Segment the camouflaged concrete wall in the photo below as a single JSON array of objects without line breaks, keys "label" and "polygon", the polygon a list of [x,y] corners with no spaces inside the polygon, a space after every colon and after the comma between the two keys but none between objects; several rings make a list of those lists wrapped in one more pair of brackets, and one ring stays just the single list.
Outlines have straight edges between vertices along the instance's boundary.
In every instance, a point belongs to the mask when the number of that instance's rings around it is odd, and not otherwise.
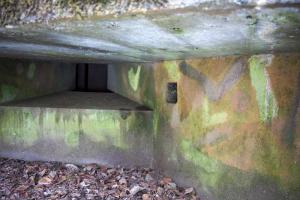
[{"label": "camouflaged concrete wall", "polygon": [[[236,57],[221,57],[192,60],[167,61],[150,64],[122,64],[109,66],[109,89],[149,106],[153,109],[152,125],[154,132],[156,151],[155,157],[157,166],[163,168],[165,172],[175,177],[180,183],[194,183],[203,199],[298,199],[300,194],[300,116],[299,112],[300,94],[300,54],[281,54],[279,55],[259,55]],[[167,82],[178,82],[178,104],[166,104]]]},{"label": "camouflaged concrete wall", "polygon": [[15,100],[38,96],[65,90],[73,89],[75,85],[75,64],[57,63],[58,62],[24,60],[0,58],[0,103]]}]

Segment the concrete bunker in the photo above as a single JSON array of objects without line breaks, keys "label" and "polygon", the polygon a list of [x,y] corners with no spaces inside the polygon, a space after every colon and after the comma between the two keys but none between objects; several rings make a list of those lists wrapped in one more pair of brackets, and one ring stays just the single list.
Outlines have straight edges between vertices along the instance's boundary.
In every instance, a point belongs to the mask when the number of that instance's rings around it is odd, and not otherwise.
[{"label": "concrete bunker", "polygon": [[79,163],[100,163],[104,164],[153,167],[174,178],[183,185],[192,183],[203,200],[238,200],[242,199],[269,200],[298,200],[300,195],[300,54],[300,11],[299,2],[294,0],[254,1],[212,1],[208,0],[172,1],[117,1],[87,1],[84,6],[79,0],[64,4],[60,1],[46,1],[46,9],[29,6],[30,1],[21,4],[11,1],[0,2],[0,17],[0,52],[0,156],[33,160],[52,160]]}]

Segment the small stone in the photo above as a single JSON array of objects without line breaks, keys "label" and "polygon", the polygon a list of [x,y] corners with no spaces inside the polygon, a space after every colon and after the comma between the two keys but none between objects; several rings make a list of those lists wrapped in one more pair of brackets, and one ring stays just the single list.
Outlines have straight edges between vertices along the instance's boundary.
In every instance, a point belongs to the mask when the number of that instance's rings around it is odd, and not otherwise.
[{"label": "small stone", "polygon": [[168,183],[167,186],[168,189],[175,190],[176,188],[176,184],[172,182],[170,183]]},{"label": "small stone", "polygon": [[130,189],[130,194],[133,196],[137,193],[143,190],[143,188],[137,185],[133,187]]},{"label": "small stone", "polygon": [[123,185],[127,184],[127,182],[125,178],[121,178],[119,181],[119,183]]},{"label": "small stone", "polygon": [[66,164],[65,167],[69,170],[74,171],[78,171],[79,169],[76,165],[72,164]]},{"label": "small stone", "polygon": [[149,182],[154,180],[150,174],[147,174],[145,178],[146,181]]},{"label": "small stone", "polygon": [[50,190],[46,189],[47,190],[43,192],[44,196],[48,196],[52,194]]},{"label": "small stone", "polygon": [[157,193],[160,197],[164,192],[164,189],[162,187],[158,187],[157,189]]},{"label": "small stone", "polygon": [[11,25],[6,25],[5,28],[8,29],[12,29],[16,27],[12,25]]},{"label": "small stone", "polygon": [[189,194],[194,192],[194,188],[190,187],[190,188],[185,189],[185,194]]},{"label": "small stone", "polygon": [[86,187],[90,185],[88,184],[87,184],[83,181],[81,182],[80,183],[80,187]]},{"label": "small stone", "polygon": [[55,171],[51,171],[49,174],[50,177],[53,178],[56,176],[57,172]]},{"label": "small stone", "polygon": [[85,165],[84,171],[90,171],[97,168],[97,165],[95,164],[90,164],[86,166]]},{"label": "small stone", "polygon": [[110,169],[106,171],[108,172],[106,173],[110,174],[114,174],[116,170],[114,169]]},{"label": "small stone", "polygon": [[148,194],[143,194],[142,197],[143,200],[150,200],[150,198]]}]

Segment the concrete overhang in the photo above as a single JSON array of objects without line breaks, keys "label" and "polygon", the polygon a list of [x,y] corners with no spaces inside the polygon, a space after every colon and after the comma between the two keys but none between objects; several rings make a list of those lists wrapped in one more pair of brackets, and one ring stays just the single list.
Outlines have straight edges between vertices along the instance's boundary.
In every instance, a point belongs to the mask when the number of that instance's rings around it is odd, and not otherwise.
[{"label": "concrete overhang", "polygon": [[32,6],[28,6],[24,1],[3,1],[0,7],[0,57],[14,57],[63,60],[93,62],[150,62],[162,60],[171,60],[214,56],[285,52],[296,52],[300,50],[300,5],[300,1],[279,0],[267,1],[228,0],[224,1],[194,0],[185,1],[181,0],[169,1],[165,0],[139,1],[88,1],[84,5],[78,1],[61,1],[55,0],[51,1],[33,0]]}]

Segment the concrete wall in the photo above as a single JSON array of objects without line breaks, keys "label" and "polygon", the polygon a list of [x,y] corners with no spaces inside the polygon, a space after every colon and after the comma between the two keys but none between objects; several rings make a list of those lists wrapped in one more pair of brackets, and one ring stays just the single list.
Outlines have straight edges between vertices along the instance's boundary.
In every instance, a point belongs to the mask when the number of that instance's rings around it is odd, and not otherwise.
[{"label": "concrete wall", "polygon": [[76,163],[99,163],[109,165],[140,166],[151,167],[153,159],[153,140],[151,126],[148,125],[152,118],[151,112],[135,112],[114,110],[82,109],[49,108],[37,107],[0,107],[0,155],[2,156],[27,160],[35,160],[58,161]]},{"label": "concrete wall", "polygon": [[[298,199],[300,195],[300,117],[299,113],[300,93],[300,54],[282,54],[278,55],[259,55],[235,57],[221,57],[190,60],[167,61],[150,64],[122,64],[109,66],[109,78],[108,89],[149,106],[154,110],[152,121],[154,138],[156,167],[164,169],[165,173],[172,175],[181,183],[194,184],[197,188],[202,199],[257,199]],[[166,104],[167,82],[178,82],[178,104]]]},{"label": "concrete wall", "polygon": [[0,103],[32,97],[39,96],[56,92],[61,91],[67,90],[74,89],[75,85],[75,65],[73,64],[62,63],[47,61],[47,62],[19,59],[21,60],[2,58],[0,58]]},{"label": "concrete wall", "polygon": [[[154,166],[175,178],[180,184],[195,185],[202,199],[214,200],[265,199],[269,200],[298,199],[300,191],[300,117],[299,113],[300,93],[300,54],[275,54],[270,55],[236,56],[158,62],[154,63],[129,63],[108,65],[108,89],[136,101],[153,109],[153,111],[106,110],[42,108],[26,108],[0,107],[0,139],[1,155],[13,157],[32,159],[57,160],[72,162],[99,162],[112,165],[116,164]],[[12,60],[2,61],[1,86],[8,85],[15,87],[14,92],[2,92],[2,101],[44,94],[45,92],[64,89],[66,79],[63,75],[68,68],[54,64],[22,61],[18,65]],[[177,104],[166,103],[168,82],[177,82]],[[39,67],[32,67],[32,63],[37,66],[46,66],[43,70]]]}]

